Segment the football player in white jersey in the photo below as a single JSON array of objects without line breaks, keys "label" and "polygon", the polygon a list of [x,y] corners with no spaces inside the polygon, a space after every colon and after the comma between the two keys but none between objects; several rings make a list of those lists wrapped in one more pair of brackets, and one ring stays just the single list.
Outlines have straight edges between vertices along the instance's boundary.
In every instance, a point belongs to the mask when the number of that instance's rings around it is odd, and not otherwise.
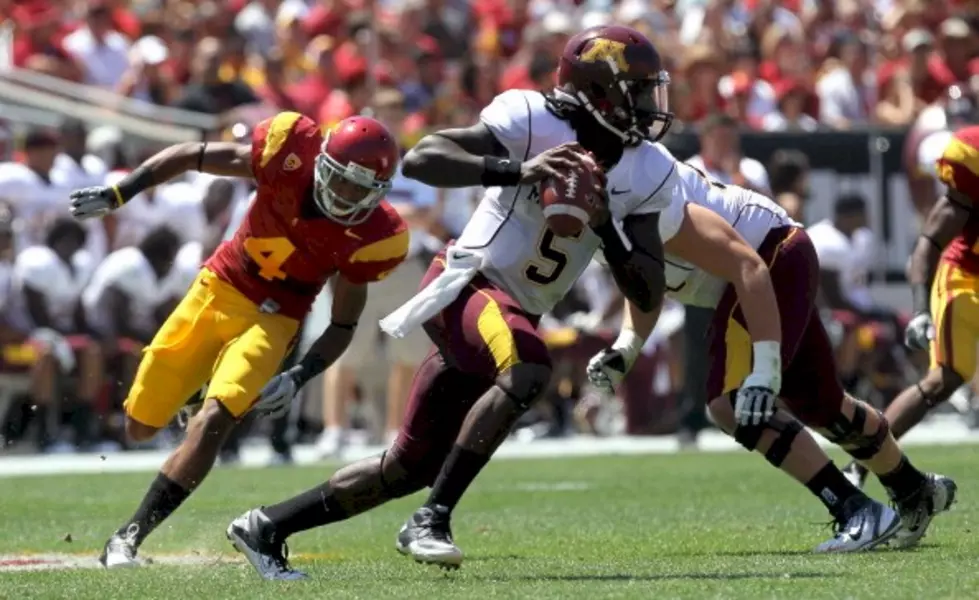
[{"label": "football player in white jersey", "polygon": [[[89,255],[82,250],[86,240],[86,230],[72,219],[56,219],[46,235],[45,245],[33,245],[20,252],[15,259],[13,274],[13,306],[9,316],[15,326],[27,334],[34,343],[41,344],[57,358],[63,373],[68,374],[77,367],[80,380],[75,393],[76,404],[70,408],[76,446],[86,450],[94,441],[93,406],[102,387],[104,363],[100,349],[88,332],[80,302],[81,293],[93,270]],[[49,401],[39,405],[35,415],[42,427],[47,422],[46,413],[54,399],[53,394]],[[41,446],[51,442],[42,434]]]},{"label": "football player in white jersey", "polygon": [[117,373],[116,381],[126,390],[134,375],[143,349],[163,321],[158,319],[155,308],[161,297],[180,245],[180,238],[168,227],[160,227],[149,232],[137,246],[122,248],[110,254],[99,264],[82,294],[82,301],[88,326],[102,341],[103,352],[107,362]]},{"label": "football player in white jersey", "polygon": [[[816,251],[805,230],[771,200],[754,192],[712,180],[689,164],[676,163],[678,176],[667,182],[673,202],[660,216],[659,231],[665,249],[667,295],[688,305],[714,309],[709,350],[712,362],[707,383],[710,412],[719,426],[749,450],[757,450],[769,462],[805,485],[827,507],[837,525],[836,536],[815,548],[819,552],[850,552],[870,549],[908,531],[921,530],[935,514],[949,508],[957,489],[952,479],[916,470],[899,448],[883,416],[872,407],[845,394],[836,372],[832,347],[815,305],[820,273]],[[898,512],[866,496],[848,481],[801,423],[817,430],[877,474]],[[594,384],[609,386],[619,382],[631,365],[632,355],[614,346],[596,355],[589,365],[589,377]],[[621,336],[635,335],[644,340],[651,330],[657,315],[638,312],[628,303]]]},{"label": "football player in white jersey", "polygon": [[[385,331],[401,336],[422,324],[436,347],[416,372],[403,425],[390,451],[341,469],[326,483],[279,504],[249,511],[230,524],[229,536],[265,579],[298,578],[281,552],[286,538],[294,533],[345,519],[431,485],[429,500],[411,516],[397,537],[397,548],[419,561],[455,567],[462,563],[462,553],[451,538],[450,512],[514,424],[546,388],[551,378],[550,356],[536,329],[538,319],[564,297],[599,248],[603,249],[617,283],[626,297],[647,312],[660,303],[663,291],[662,251],[657,228],[658,212],[670,203],[671,186],[664,185],[676,172],[666,150],[654,143],[673,121],[667,106],[668,79],[654,45],[639,32],[622,26],[600,26],[583,31],[568,40],[557,73],[558,87],[553,92],[509,91],[497,96],[481,113],[479,123],[467,128],[443,130],[424,138],[404,157],[403,174],[433,187],[460,188],[481,185],[489,189],[460,237],[432,262],[419,295],[381,322]],[[594,190],[608,206],[577,238],[558,238],[547,228],[539,201],[538,182],[582,163],[594,168],[582,153],[590,151],[605,172],[606,188]],[[643,342],[633,335],[622,343],[638,354]]]}]

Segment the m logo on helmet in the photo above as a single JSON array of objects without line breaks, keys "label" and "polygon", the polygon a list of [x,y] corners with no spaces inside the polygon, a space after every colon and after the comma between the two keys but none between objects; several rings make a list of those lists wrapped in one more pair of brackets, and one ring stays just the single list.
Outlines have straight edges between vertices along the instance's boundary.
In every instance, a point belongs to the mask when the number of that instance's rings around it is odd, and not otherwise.
[{"label": "m logo on helmet", "polygon": [[621,42],[605,39],[593,39],[589,47],[580,53],[580,59],[584,62],[594,63],[597,62],[605,62],[613,65],[620,72],[628,72],[629,65],[625,58],[625,44]]}]

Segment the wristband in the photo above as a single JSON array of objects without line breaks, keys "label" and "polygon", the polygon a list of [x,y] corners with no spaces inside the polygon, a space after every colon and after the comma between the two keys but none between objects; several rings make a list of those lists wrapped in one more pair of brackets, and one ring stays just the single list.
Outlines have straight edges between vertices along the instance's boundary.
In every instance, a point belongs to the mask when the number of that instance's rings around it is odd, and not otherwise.
[{"label": "wristband", "polygon": [[489,155],[483,157],[484,167],[480,178],[481,184],[485,187],[505,187],[514,186],[520,183],[522,162],[516,160],[500,158],[495,156]]},{"label": "wristband", "polygon": [[200,142],[199,149],[197,161],[197,166],[196,171],[201,172],[202,171],[204,155],[207,146],[207,142]]},{"label": "wristband", "polygon": [[612,264],[618,264],[627,262],[632,252],[632,245],[628,238],[611,216],[603,223],[592,228],[602,241],[603,253],[607,261]]},{"label": "wristband", "polygon": [[775,393],[780,392],[781,376],[782,371],[780,343],[775,341],[759,341],[753,343],[753,367],[752,374],[771,382]]},{"label": "wristband", "polygon": [[619,335],[613,344],[612,349],[619,352],[625,360],[627,368],[631,368],[646,342],[631,329],[625,328],[621,330]]},{"label": "wristband", "polygon": [[117,199],[121,198],[120,205],[125,203],[144,190],[154,186],[155,182],[150,169],[144,166],[140,166],[127,175],[114,187]]}]

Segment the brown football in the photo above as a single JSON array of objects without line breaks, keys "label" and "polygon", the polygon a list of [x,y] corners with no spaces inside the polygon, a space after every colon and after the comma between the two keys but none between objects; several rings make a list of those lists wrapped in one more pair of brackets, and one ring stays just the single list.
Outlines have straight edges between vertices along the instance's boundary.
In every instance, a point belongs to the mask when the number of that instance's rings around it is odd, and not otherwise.
[{"label": "brown football", "polygon": [[587,226],[596,210],[600,208],[599,200],[595,193],[595,188],[601,180],[596,168],[571,169],[561,177],[548,177],[541,182],[541,204],[548,227],[559,237],[576,237]]}]

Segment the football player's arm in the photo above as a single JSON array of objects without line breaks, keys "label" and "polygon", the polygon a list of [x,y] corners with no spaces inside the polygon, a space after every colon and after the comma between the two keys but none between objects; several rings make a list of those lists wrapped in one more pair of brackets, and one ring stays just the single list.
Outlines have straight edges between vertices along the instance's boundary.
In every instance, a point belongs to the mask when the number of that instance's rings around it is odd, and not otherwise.
[{"label": "football player's arm", "polygon": [[195,170],[216,175],[247,178],[253,178],[251,145],[234,142],[186,142],[170,146],[148,159],[112,187],[119,207],[141,192],[166,182],[188,171]]},{"label": "football player's arm", "polygon": [[607,211],[603,211],[591,225],[593,230],[601,240],[604,255],[617,285],[628,301],[641,311],[648,313],[658,309],[665,291],[665,280],[662,243],[659,231],[659,213],[634,214],[627,217],[620,228]]},{"label": "football player's arm", "polygon": [[731,283],[734,287],[751,336],[754,342],[781,342],[781,329],[778,306],[768,267],[757,253],[724,219],[707,209],[689,202],[684,208],[686,214],[676,234],[665,243],[666,252],[684,260],[707,272]]},{"label": "football player's arm", "polygon": [[915,313],[929,310],[930,290],[942,251],[964,227],[973,209],[969,197],[950,187],[946,194],[939,199],[928,215],[909,261],[907,275],[911,285]]},{"label": "football player's arm", "polygon": [[[487,168],[492,168],[492,158],[506,158],[509,153],[487,126],[481,122],[467,128],[447,129],[423,137],[404,157],[402,167],[405,176],[422,182],[430,186],[444,188],[471,187],[487,185]],[[512,164],[519,168],[519,161],[513,161]]]},{"label": "football player's arm", "polygon": [[331,283],[332,293],[332,306],[331,321],[329,325],[294,368],[289,370],[299,388],[324,371],[340,357],[350,344],[367,299],[368,283],[355,283],[341,274],[337,274]]}]

